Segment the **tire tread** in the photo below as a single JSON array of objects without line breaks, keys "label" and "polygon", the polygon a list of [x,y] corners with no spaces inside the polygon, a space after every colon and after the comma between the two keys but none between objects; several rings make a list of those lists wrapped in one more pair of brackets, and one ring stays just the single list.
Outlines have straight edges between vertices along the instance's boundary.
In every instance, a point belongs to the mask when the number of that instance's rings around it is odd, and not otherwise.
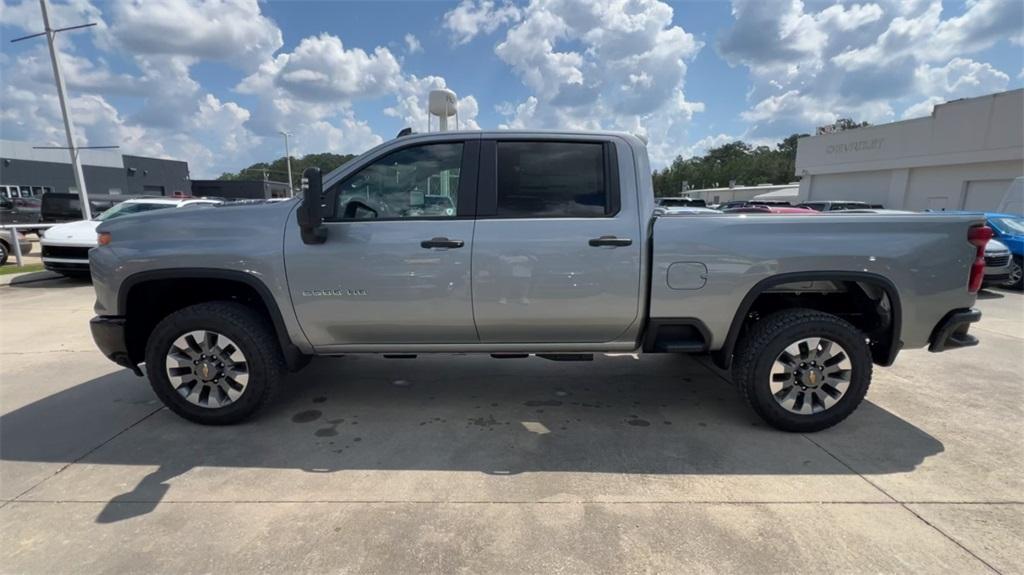
[{"label": "tire tread", "polygon": [[[211,301],[188,306],[172,313],[159,322],[150,335],[146,348],[146,363],[148,379],[154,390],[166,406],[177,414],[191,421],[208,425],[225,425],[239,422],[251,416],[273,401],[287,372],[287,366],[277,338],[269,321],[256,311],[244,304],[232,301]],[[233,410],[222,413],[212,410],[205,412],[193,412],[176,401],[171,395],[177,393],[168,387],[163,377],[151,372],[151,365],[162,371],[164,351],[153,345],[154,340],[160,340],[166,331],[174,333],[194,329],[196,325],[211,318],[225,322],[252,339],[252,347],[244,352],[249,362],[257,361],[264,364],[262,392],[254,404],[250,404],[242,411]]]},{"label": "tire tread", "polygon": [[[765,408],[754,394],[755,372],[763,350],[782,332],[808,324],[826,324],[836,328],[853,333],[857,337],[863,337],[862,332],[848,322],[832,314],[812,309],[794,308],[774,313],[755,324],[741,339],[737,346],[736,356],[733,365],[733,379],[745,401],[760,417],[775,427],[788,431],[806,432],[819,430],[834,426],[848,417],[865,397],[870,385],[873,363],[866,345],[859,351],[867,355],[860,360],[861,366],[866,366],[866,384],[855,388],[852,384],[847,393],[855,393],[846,401],[852,401],[854,408],[834,412],[823,424],[802,424],[794,425],[787,422],[778,420]],[[846,349],[848,354],[856,353],[856,350]]]}]

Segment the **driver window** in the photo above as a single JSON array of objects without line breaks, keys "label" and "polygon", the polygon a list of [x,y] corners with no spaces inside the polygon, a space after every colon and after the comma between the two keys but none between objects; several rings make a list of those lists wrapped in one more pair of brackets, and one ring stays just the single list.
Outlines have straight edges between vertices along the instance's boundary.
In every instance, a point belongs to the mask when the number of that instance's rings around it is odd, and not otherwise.
[{"label": "driver window", "polygon": [[455,217],[457,213],[459,181],[463,144],[459,142],[432,144],[402,149],[380,158],[343,181],[338,192],[337,219],[387,219]]}]

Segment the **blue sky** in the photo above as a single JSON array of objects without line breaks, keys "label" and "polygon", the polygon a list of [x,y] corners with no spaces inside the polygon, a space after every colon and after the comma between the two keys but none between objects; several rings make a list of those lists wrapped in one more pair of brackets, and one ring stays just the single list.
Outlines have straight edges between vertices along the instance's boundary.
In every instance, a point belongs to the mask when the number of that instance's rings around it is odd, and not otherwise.
[{"label": "blue sky", "polygon": [[[60,42],[80,141],[93,145],[119,144],[125,152],[187,159],[195,178],[208,177],[282,155],[281,128],[294,133],[293,152],[359,153],[409,125],[425,130],[425,94],[433,87],[449,86],[460,96],[460,121],[468,128],[607,128],[645,134],[656,167],[737,138],[769,145],[794,132],[808,132],[841,116],[880,123],[929,114],[934,103],[1022,87],[1024,83],[1024,4],[1018,0],[865,0],[854,2],[771,0],[664,2],[653,0],[570,0],[419,2],[258,2],[254,0],[51,0],[56,27],[95,20],[95,29],[66,34]],[[60,144],[63,133],[43,39],[11,44],[7,40],[42,28],[37,0],[0,1],[0,91],[0,138]]]}]

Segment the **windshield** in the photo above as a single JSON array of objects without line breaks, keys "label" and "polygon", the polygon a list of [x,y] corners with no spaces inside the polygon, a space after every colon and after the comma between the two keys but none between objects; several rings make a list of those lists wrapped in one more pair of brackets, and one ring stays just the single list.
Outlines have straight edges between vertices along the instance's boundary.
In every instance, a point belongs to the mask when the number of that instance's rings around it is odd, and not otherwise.
[{"label": "windshield", "polygon": [[174,207],[174,204],[166,203],[130,203],[126,202],[117,205],[104,212],[95,219],[99,221],[105,221],[127,215]]},{"label": "windshield", "polygon": [[993,218],[992,222],[1001,232],[1013,235],[1024,235],[1024,218],[1013,218],[1004,217],[1000,218]]}]

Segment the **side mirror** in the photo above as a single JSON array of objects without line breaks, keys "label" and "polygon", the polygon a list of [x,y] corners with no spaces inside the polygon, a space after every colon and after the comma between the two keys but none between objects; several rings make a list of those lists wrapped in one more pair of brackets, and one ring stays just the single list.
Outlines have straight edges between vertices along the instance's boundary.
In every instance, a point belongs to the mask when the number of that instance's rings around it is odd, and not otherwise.
[{"label": "side mirror", "polygon": [[297,219],[303,242],[307,244],[323,244],[327,238],[327,228],[323,225],[324,213],[324,195],[322,185],[322,175],[319,168],[313,167],[305,170],[302,178],[303,198],[302,203],[297,209]]}]

